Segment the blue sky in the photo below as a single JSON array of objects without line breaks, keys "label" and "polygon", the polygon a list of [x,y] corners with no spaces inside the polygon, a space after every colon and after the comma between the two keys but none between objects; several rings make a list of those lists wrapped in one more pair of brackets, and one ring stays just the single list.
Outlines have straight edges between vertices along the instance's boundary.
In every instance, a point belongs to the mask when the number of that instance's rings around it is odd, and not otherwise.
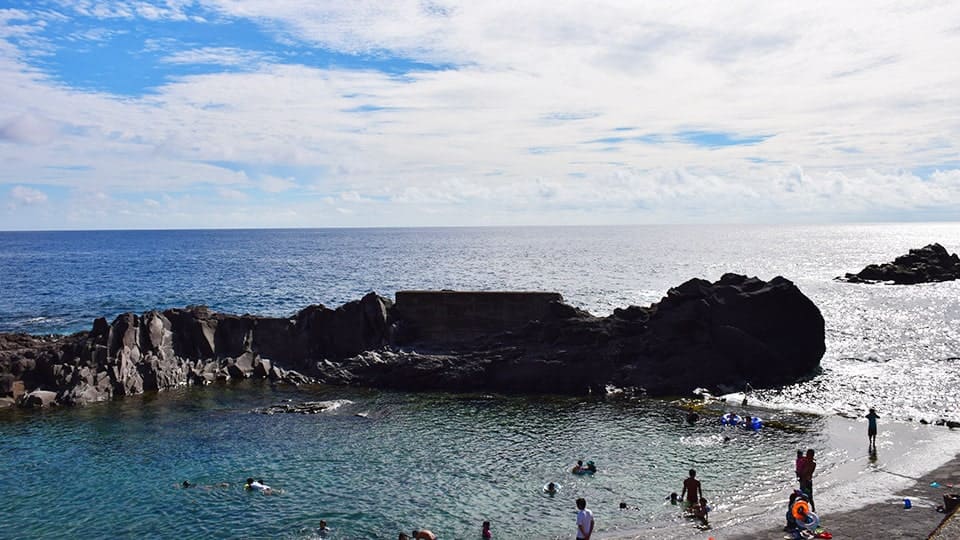
[{"label": "blue sky", "polygon": [[950,68],[960,47],[960,7],[949,3],[724,3],[526,2],[520,5],[431,1],[327,2],[308,0],[41,0],[0,4],[0,229],[164,228],[892,221],[955,220],[960,193],[960,70]]}]

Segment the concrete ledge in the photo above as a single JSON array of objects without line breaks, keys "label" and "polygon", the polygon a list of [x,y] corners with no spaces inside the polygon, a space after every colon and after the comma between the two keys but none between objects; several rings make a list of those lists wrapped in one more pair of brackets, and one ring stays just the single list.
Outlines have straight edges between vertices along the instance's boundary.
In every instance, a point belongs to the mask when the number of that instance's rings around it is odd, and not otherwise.
[{"label": "concrete ledge", "polygon": [[519,291],[497,292],[440,290],[442,291],[397,291],[395,307],[402,325],[402,341],[408,342],[422,340],[437,342],[467,339],[487,334],[502,332],[518,328],[534,320],[542,320],[550,315],[552,303],[563,301],[560,293]]},{"label": "concrete ledge", "polygon": [[958,510],[956,509],[949,516],[945,517],[943,521],[937,529],[932,532],[928,538],[928,540],[955,540],[960,539],[960,517],[958,517]]}]

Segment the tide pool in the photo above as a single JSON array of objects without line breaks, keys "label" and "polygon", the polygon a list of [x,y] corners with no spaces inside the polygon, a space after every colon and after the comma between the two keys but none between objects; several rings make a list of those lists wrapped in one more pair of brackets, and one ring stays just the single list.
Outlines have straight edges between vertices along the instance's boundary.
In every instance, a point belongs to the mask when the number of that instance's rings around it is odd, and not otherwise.
[{"label": "tide pool", "polygon": [[[478,538],[481,521],[490,520],[497,538],[566,538],[572,535],[576,497],[585,497],[595,513],[600,536],[654,525],[695,533],[694,523],[683,520],[664,498],[680,488],[689,468],[696,468],[715,512],[751,504],[752,499],[781,493],[789,486],[795,449],[824,446],[822,417],[781,412],[770,414],[798,428],[796,432],[765,428],[759,433],[723,426],[707,417],[694,426],[685,425],[684,412],[664,401],[611,396],[597,399],[396,393],[331,387],[295,388],[246,383],[152,394],[81,408],[40,412],[4,411],[0,418],[4,457],[0,471],[6,497],[2,536],[40,538],[85,537],[216,538],[311,538],[320,519],[327,519],[334,539],[396,538],[397,533],[426,527],[446,538]],[[276,403],[349,399],[350,403],[321,414],[257,414],[253,409]],[[257,477],[283,494],[271,497],[241,489],[246,477]],[[594,476],[574,476],[568,470],[577,459],[594,460],[600,469]],[[542,494],[542,487],[551,480],[564,486],[556,497]],[[184,479],[201,486],[187,489],[178,487]],[[625,501],[631,510],[617,509]]]}]

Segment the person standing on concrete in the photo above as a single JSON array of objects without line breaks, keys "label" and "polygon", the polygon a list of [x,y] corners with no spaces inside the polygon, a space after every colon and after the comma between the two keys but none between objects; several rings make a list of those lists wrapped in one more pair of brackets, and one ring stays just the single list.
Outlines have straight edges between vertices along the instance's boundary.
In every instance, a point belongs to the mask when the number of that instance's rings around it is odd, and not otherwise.
[{"label": "person standing on concrete", "polygon": [[586,501],[583,497],[576,499],[576,505],[578,509],[577,518],[577,540],[590,540],[595,524],[592,511],[586,508]]},{"label": "person standing on concrete", "polygon": [[799,478],[800,489],[807,497],[811,507],[811,511],[815,511],[815,505],[813,495],[812,477],[816,468],[815,453],[814,449],[808,449],[805,456],[800,473],[800,480]]},{"label": "person standing on concrete", "polygon": [[876,445],[875,441],[877,433],[877,420],[879,417],[876,413],[875,409],[871,408],[866,416],[868,423],[868,430],[869,450],[876,452]]}]

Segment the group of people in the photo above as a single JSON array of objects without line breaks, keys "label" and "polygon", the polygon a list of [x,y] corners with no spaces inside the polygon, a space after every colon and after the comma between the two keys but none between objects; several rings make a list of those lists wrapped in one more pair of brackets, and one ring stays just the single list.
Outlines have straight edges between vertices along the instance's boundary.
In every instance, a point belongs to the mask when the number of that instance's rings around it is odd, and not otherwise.
[{"label": "group of people", "polygon": [[[795,465],[795,472],[800,488],[793,490],[788,500],[785,530],[799,534],[804,530],[815,530],[819,525],[819,519],[815,513],[815,506],[813,494],[813,476],[817,466],[815,449],[797,450]],[[674,492],[667,497],[674,506],[682,502],[686,514],[701,520],[704,525],[708,525],[708,515],[710,511],[707,500],[703,495],[701,482],[696,478],[696,469],[690,469],[679,496]],[[595,527],[593,512],[587,508],[586,500],[582,497],[576,499],[577,514],[576,523],[576,540],[590,540]],[[870,450],[875,453],[878,415],[872,407],[867,415],[868,425],[868,437]],[[427,529],[413,530],[412,535],[400,532],[398,540],[437,540],[437,535]],[[280,493],[259,480],[248,478],[243,489],[270,494]],[[575,474],[594,473],[597,469],[593,461],[589,461],[585,464],[581,459],[570,471]],[[481,539],[492,540],[491,525],[489,521],[483,521],[481,531]],[[559,484],[550,481],[544,488],[545,493],[553,495],[559,492]],[[321,519],[319,531],[323,538],[329,530],[325,521]],[[182,487],[187,488],[196,486],[184,480]],[[620,503],[620,509],[627,508],[626,503]]]}]

